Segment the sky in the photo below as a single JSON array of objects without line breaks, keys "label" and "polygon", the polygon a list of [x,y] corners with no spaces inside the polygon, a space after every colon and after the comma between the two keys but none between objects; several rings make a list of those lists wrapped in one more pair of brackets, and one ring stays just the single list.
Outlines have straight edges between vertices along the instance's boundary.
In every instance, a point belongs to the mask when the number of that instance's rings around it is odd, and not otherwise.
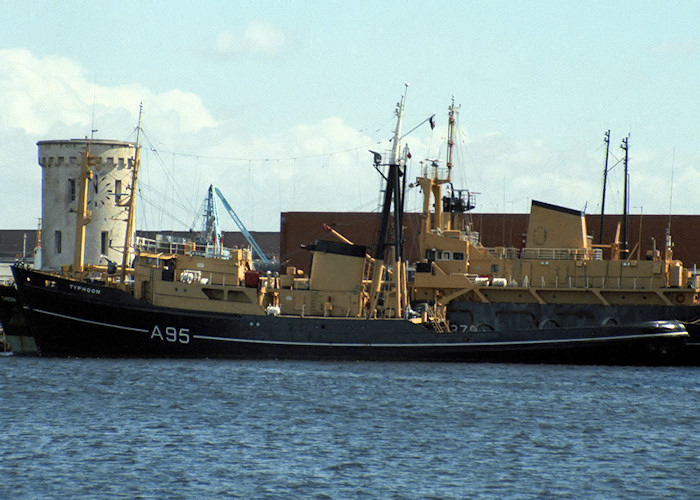
[{"label": "sky", "polygon": [[[395,123],[395,105],[406,92],[404,132],[417,128],[401,140],[410,148],[409,179],[417,177],[423,159],[445,159],[448,107],[453,97],[458,108],[453,187],[473,191],[479,213],[527,213],[532,199],[600,214],[605,158],[604,132],[611,131],[606,213],[622,213],[623,193],[622,139],[629,138],[630,213],[650,214],[697,214],[700,179],[700,23],[700,3],[637,1],[400,1],[309,2],[176,1],[0,1],[0,140],[0,229],[33,229],[41,214],[41,168],[37,163],[37,141],[89,137],[135,141],[139,107],[143,103],[142,166],[139,178],[137,229],[180,230],[200,228],[203,203],[209,184],[219,187],[249,231],[279,231],[282,211],[379,211],[381,181],[368,150],[388,152]],[[420,211],[422,195],[416,187],[407,194],[407,211]],[[238,230],[231,219],[222,217],[224,231]],[[435,113],[436,129],[420,123]]]}]

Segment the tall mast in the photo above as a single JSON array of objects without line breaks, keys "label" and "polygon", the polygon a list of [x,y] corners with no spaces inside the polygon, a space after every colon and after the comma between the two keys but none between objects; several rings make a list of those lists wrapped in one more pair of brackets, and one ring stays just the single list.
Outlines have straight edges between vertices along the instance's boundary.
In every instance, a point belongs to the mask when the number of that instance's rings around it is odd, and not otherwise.
[{"label": "tall mast", "polygon": [[[389,245],[388,240],[389,219],[391,211],[392,199],[394,203],[395,212],[398,212],[398,205],[402,200],[400,176],[402,175],[401,171],[400,148],[403,113],[408,84],[406,84],[406,90],[397,106],[395,113],[397,117],[397,121],[394,136],[392,140],[392,148],[385,188],[382,212],[376,250],[375,258],[383,260],[385,256],[386,247]],[[398,228],[395,232],[395,237],[403,238],[399,233],[400,214],[396,213],[394,220],[394,224]],[[399,241],[395,241],[396,246],[396,250],[401,250]],[[375,167],[379,165],[375,163]]]},{"label": "tall mast", "polygon": [[665,252],[665,256],[666,260],[671,260],[672,256],[671,228],[672,201],[673,187],[673,183],[675,164],[675,147],[673,153],[671,176],[670,182],[671,186],[669,197],[669,201],[668,222],[666,232]]},{"label": "tall mast", "polygon": [[629,190],[628,179],[628,152],[629,146],[628,144],[629,134],[627,138],[623,138],[621,146],[625,153],[624,164],[624,190],[623,213],[623,229],[621,246],[622,252],[626,257],[629,250],[628,242],[629,210],[629,199],[628,194]]},{"label": "tall mast", "polygon": [[138,170],[140,161],[140,140],[142,109],[142,103],[140,103],[137,131],[136,149],[134,155],[130,199],[129,197],[127,212],[127,223],[123,256],[121,274],[121,282],[123,286],[126,280],[127,268],[129,263],[129,259],[134,221],[134,211],[136,196],[136,186],[138,174]]},{"label": "tall mast", "polygon": [[[443,213],[442,184],[450,182],[453,163],[454,130],[456,121],[455,117],[457,109],[454,104],[454,96],[451,105],[448,109],[449,110],[448,117],[449,122],[448,127],[447,173],[444,178],[439,167],[438,160],[425,160],[430,164],[424,166],[418,181],[423,193],[423,225],[422,234],[427,234],[434,228],[445,229],[443,222]],[[431,198],[434,202],[433,207],[435,212],[431,216]],[[434,126],[433,121],[430,126]]]},{"label": "tall mast", "polygon": [[606,144],[606,151],[605,162],[604,175],[602,196],[601,211],[600,224],[599,239],[598,243],[602,245],[603,239],[604,220],[605,208],[606,190],[608,171],[609,150],[610,144],[610,129],[605,133],[604,140]]},{"label": "tall mast", "polygon": [[[453,95],[448,115],[448,133],[446,167],[447,167],[447,177],[442,181],[448,184],[451,180],[451,172],[453,165],[454,134],[456,122],[455,116],[456,110]],[[437,224],[443,229],[454,230],[455,216],[454,212],[450,209],[450,217],[443,223],[441,219],[443,218],[442,214],[439,214]],[[441,208],[442,206],[442,191],[436,195],[436,207]],[[451,194],[451,200],[454,195],[454,191]]]},{"label": "tall mast", "polygon": [[[385,306],[391,306],[396,312],[397,316],[403,316],[407,302],[405,272],[405,264],[403,260],[403,208],[406,179],[405,171],[401,170],[409,150],[404,151],[404,158],[400,157],[401,153],[401,131],[404,107],[408,84],[406,84],[406,90],[399,103],[395,112],[397,119],[388,171],[386,176],[380,173],[385,178],[386,183],[375,257],[377,260],[374,271],[370,299],[370,315],[376,312],[381,286],[381,282],[385,267],[385,262],[388,247],[393,246],[392,278],[395,292],[394,300],[386,302]],[[394,234],[393,242],[389,242],[389,222],[392,211],[392,201],[393,205]],[[378,171],[382,156],[375,152],[375,167]]]},{"label": "tall mast", "polygon": [[448,144],[446,164],[448,170],[447,177],[445,182],[450,182],[451,178],[451,170],[453,166],[453,153],[454,139],[455,117],[455,108],[454,97],[453,95],[451,104],[448,115]]},{"label": "tall mast", "polygon": [[408,87],[408,83],[406,83],[404,93],[401,98],[400,102],[397,104],[397,108],[395,112],[397,116],[397,120],[394,137],[393,138],[391,162],[389,162],[393,165],[397,164],[399,160],[400,150],[401,133],[403,116],[405,101],[406,96]]},{"label": "tall mast", "polygon": [[81,164],[81,170],[79,182],[79,200],[75,211],[77,216],[74,249],[74,259],[72,269],[73,273],[80,273],[84,271],[85,237],[86,225],[91,222],[91,211],[87,209],[87,197],[89,182],[93,177],[92,167],[98,163],[100,159],[93,156],[90,152],[90,141],[86,141],[86,150],[82,153]]}]

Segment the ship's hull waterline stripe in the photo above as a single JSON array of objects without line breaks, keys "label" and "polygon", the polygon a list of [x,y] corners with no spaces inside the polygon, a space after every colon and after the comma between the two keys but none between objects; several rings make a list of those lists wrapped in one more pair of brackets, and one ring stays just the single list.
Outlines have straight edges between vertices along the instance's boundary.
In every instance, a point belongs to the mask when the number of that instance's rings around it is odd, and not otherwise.
[{"label": "ship's hull waterline stripe", "polygon": [[[592,338],[559,339],[545,340],[510,341],[473,342],[431,343],[350,343],[316,342],[284,341],[250,339],[232,338],[203,335],[191,335],[194,339],[242,343],[299,346],[346,347],[410,348],[419,347],[481,347],[552,344],[598,342],[614,340],[631,340],[666,337],[687,336],[687,332],[672,331],[663,333],[619,336],[611,336]],[[80,322],[113,328],[144,333],[151,333],[146,329],[136,328],[83,319],[40,309],[33,309],[34,312]]]},{"label": "ship's hull waterline stripe", "polygon": [[595,342],[615,340],[633,340],[651,338],[686,336],[687,332],[668,332],[655,334],[620,336],[610,336],[599,338],[586,338],[543,340],[519,341],[466,342],[438,343],[403,343],[399,344],[379,343],[347,343],[313,342],[275,341],[248,339],[242,339],[197,335],[192,336],[197,339],[244,343],[287,345],[321,346],[328,347],[363,347],[394,348],[419,347],[423,348],[434,347],[493,347],[504,346],[557,344]]}]

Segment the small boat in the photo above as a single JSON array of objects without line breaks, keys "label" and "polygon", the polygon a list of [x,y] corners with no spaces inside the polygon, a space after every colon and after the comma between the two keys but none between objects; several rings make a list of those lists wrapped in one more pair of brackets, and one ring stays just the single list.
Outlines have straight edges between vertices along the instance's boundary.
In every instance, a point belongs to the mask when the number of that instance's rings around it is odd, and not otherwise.
[{"label": "small boat", "polygon": [[29,336],[26,331],[23,310],[18,291],[14,284],[0,284],[0,329],[3,333],[4,343],[5,350],[28,355],[33,354],[38,354],[38,350],[34,341],[33,337]]}]

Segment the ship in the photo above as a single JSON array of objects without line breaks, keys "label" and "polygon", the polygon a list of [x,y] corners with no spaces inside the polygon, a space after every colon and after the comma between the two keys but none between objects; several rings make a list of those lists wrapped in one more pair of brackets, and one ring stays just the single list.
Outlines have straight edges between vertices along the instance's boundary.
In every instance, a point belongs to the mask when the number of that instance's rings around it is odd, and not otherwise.
[{"label": "ship", "polygon": [[[467,268],[460,278],[436,265],[446,252],[416,264],[414,278],[403,256],[403,216],[409,148],[400,146],[405,93],[396,107],[396,123],[389,160],[383,163],[381,154],[373,152],[374,166],[385,180],[382,214],[375,249],[355,244],[334,231],[335,240],[317,240],[304,246],[313,255],[309,273],[289,267],[282,273],[256,270],[250,248],[221,249],[217,241],[197,242],[136,241],[134,261],[97,273],[76,265],[71,274],[60,275],[16,264],[12,269],[28,329],[43,356],[133,357],[418,361],[629,364],[657,365],[674,363],[690,337],[685,326],[674,318],[652,317],[619,323],[561,325],[553,321],[532,325],[469,324],[460,316],[462,304],[478,306],[467,298],[472,290],[487,298],[498,288],[491,276],[488,290],[479,291],[484,279]],[[460,259],[478,263],[476,248],[462,240],[462,231],[427,227],[424,237],[433,241],[457,242],[465,248]],[[440,221],[449,217],[429,213],[430,196],[438,193],[436,177],[423,177],[424,186],[426,217]],[[479,306],[493,309],[495,301],[483,300]],[[89,171],[88,153],[83,156],[84,172]],[[452,251],[449,259],[458,259],[459,251]],[[136,157],[131,168],[139,168]]]},{"label": "ship", "polygon": [[[679,321],[688,330],[690,337],[677,361],[681,364],[700,365],[700,290],[697,277],[673,256],[673,244],[668,230],[664,250],[651,248],[642,256],[639,247],[629,250],[625,232],[627,208],[623,214],[623,237],[619,225],[614,241],[608,244],[594,244],[586,226],[585,214],[580,211],[532,199],[525,244],[522,249],[503,247],[488,248],[481,244],[469,214],[475,206],[473,192],[453,189],[451,181],[452,153],[456,108],[453,100],[449,108],[448,151],[446,164],[443,168],[437,161],[428,160],[422,164],[422,174],[417,181],[425,195],[418,246],[421,258],[416,264],[413,286],[413,299],[445,306],[451,327],[455,331],[487,330],[491,331],[544,330],[551,328],[599,328],[658,320]],[[626,139],[623,143],[626,154],[628,145]],[[628,158],[624,159],[626,171]]]}]

